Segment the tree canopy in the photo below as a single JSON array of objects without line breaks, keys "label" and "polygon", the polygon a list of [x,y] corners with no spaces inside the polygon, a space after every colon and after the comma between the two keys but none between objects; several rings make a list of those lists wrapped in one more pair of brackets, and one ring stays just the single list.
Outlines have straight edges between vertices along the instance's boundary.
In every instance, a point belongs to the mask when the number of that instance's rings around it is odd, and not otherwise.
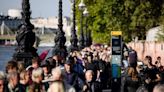
[{"label": "tree canopy", "polygon": [[[127,42],[132,40],[133,38],[137,36],[139,39],[140,40],[144,40],[146,35],[147,30],[153,27],[155,27],[161,25],[162,23],[161,21],[163,20],[164,12],[163,5],[164,7],[164,1],[162,0],[84,0],[85,5],[89,12],[89,16],[87,17],[88,23],[88,30],[91,30],[92,32],[92,37],[94,42],[99,43],[109,43],[110,41],[110,35],[111,31],[122,31],[123,35],[123,39]],[[80,30],[80,12],[78,8],[78,4],[80,3],[80,0],[77,0],[76,4],[76,8],[77,20],[78,27]],[[85,21],[82,22],[85,23]]]}]

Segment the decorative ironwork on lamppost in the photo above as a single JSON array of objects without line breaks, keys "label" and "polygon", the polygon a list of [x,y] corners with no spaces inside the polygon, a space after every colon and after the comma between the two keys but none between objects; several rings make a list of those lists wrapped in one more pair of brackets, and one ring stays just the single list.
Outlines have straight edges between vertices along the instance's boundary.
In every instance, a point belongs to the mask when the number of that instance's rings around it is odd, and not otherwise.
[{"label": "decorative ironwork on lamppost", "polygon": [[83,0],[81,0],[80,4],[79,5],[79,9],[81,12],[81,21],[80,19],[81,24],[80,31],[79,44],[79,48],[82,49],[84,48],[84,38],[83,25],[83,12],[85,8],[85,4],[84,4]]},{"label": "decorative ironwork on lamppost", "polygon": [[69,49],[71,52],[77,50],[78,50],[78,44],[77,46],[78,41],[76,33],[76,20],[75,22],[76,18],[75,13],[76,13],[75,0],[71,0],[71,1],[73,4],[72,10],[73,12],[73,25],[71,29],[71,40],[70,38],[71,45]]},{"label": "decorative ironwork on lamppost", "polygon": [[62,0],[59,0],[59,13],[58,17],[59,15],[58,22],[58,30],[55,37],[54,42],[55,40],[55,45],[53,50],[52,53],[53,57],[55,55],[58,55],[65,59],[67,55],[67,52],[65,44],[66,40],[65,33],[63,31],[62,14]]},{"label": "decorative ironwork on lamppost", "polygon": [[85,27],[85,33],[84,42],[84,46],[87,47],[89,46],[89,41],[88,43],[89,39],[88,37],[88,33],[87,26],[88,28],[87,23],[88,22],[87,18],[89,14],[88,10],[87,9],[86,7],[83,13],[83,14],[85,17],[85,22],[86,20]]},{"label": "decorative ironwork on lamppost", "polygon": [[36,52],[37,50],[33,47],[35,40],[35,34],[32,30],[34,29],[34,26],[31,24],[30,19],[31,12],[30,9],[30,5],[29,0],[23,0],[22,3],[22,13],[21,11],[22,17],[22,21],[23,21],[21,25],[20,24],[19,29],[16,36],[16,40],[18,44],[17,48],[16,49],[16,53],[14,53],[13,58],[17,60],[20,60],[25,62],[25,66],[27,66],[31,63],[31,59],[34,57],[38,57],[38,54]]},{"label": "decorative ironwork on lamppost", "polygon": [[91,46],[92,44],[92,35],[91,37],[92,33],[91,30],[88,30],[88,46]]}]

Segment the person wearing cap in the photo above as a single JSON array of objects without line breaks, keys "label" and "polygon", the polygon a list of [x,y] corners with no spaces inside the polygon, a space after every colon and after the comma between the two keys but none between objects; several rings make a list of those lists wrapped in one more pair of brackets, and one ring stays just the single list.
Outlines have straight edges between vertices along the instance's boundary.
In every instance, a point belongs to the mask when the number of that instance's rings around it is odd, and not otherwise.
[{"label": "person wearing cap", "polygon": [[77,92],[78,90],[78,77],[77,72],[76,74],[73,70],[73,66],[74,58],[72,57],[68,57],[64,65],[64,81],[68,84],[72,86],[76,89]]},{"label": "person wearing cap", "polygon": [[51,70],[49,66],[50,66],[50,63],[49,62],[45,60],[46,61],[41,62],[41,67],[43,70],[44,75],[44,79],[47,79],[51,77]]},{"label": "person wearing cap", "polygon": [[[42,82],[44,83],[45,87],[46,91],[49,87],[50,82],[46,81],[52,77],[50,63],[46,60],[44,61],[42,61],[40,67],[42,68],[43,72],[43,78]],[[45,81],[46,82],[44,82],[44,81]]]}]

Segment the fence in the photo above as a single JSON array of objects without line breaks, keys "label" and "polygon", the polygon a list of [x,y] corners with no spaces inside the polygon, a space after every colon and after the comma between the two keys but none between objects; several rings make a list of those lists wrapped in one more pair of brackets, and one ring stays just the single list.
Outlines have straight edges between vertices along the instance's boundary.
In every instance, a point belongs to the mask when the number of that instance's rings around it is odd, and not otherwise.
[{"label": "fence", "polygon": [[155,62],[157,57],[160,56],[162,60],[161,61],[162,65],[164,65],[164,42],[146,42],[142,41],[144,42],[132,42],[128,43],[128,46],[130,46],[135,50],[137,51],[138,59],[140,60],[144,60],[144,57],[147,55],[151,56],[154,64],[154,62]]}]

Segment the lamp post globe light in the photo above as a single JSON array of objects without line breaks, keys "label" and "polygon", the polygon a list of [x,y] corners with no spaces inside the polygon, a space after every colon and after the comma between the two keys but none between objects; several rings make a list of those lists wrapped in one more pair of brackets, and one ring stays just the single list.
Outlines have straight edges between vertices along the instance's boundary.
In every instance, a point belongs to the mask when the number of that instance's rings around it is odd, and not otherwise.
[{"label": "lamp post globe light", "polygon": [[58,30],[56,34],[55,39],[54,38],[55,45],[53,49],[52,54],[54,57],[56,55],[62,57],[64,60],[66,58],[67,54],[67,52],[65,44],[66,40],[65,33],[63,31],[62,14],[62,0],[59,0],[59,13],[58,17],[59,15],[58,22]]},{"label": "lamp post globe light", "polygon": [[19,29],[16,36],[16,40],[18,44],[16,48],[16,52],[14,53],[13,58],[18,61],[23,61],[25,65],[25,67],[26,67],[31,64],[31,61],[33,57],[38,57],[38,55],[36,51],[38,51],[33,47],[35,40],[35,34],[32,30],[34,29],[34,25],[31,24],[30,19],[31,12],[30,9],[30,5],[29,0],[22,0],[22,13],[21,11],[22,17],[22,23],[19,27]]},{"label": "lamp post globe light", "polygon": [[72,6],[72,10],[73,12],[72,17],[73,25],[71,29],[71,40],[70,38],[71,45],[69,49],[69,52],[72,52],[78,50],[78,44],[77,46],[78,41],[76,33],[76,23],[75,19],[76,21],[76,16],[75,15],[76,11],[75,2],[77,0],[71,0],[71,1],[73,5]]},{"label": "lamp post globe light", "polygon": [[88,28],[87,23],[88,22],[87,18],[89,14],[88,10],[87,9],[86,7],[83,13],[83,16],[85,16],[85,23],[86,21],[85,26],[85,32],[84,43],[85,48],[86,47],[90,46],[88,45],[89,41],[88,43],[89,40],[88,37],[88,33],[87,26]]},{"label": "lamp post globe light", "polygon": [[85,4],[84,4],[83,0],[81,0],[80,4],[78,5],[79,7],[79,9],[81,13],[81,18],[80,22],[81,24],[80,31],[79,44],[79,48],[82,49],[84,48],[84,38],[83,25],[83,12],[85,8]]}]

